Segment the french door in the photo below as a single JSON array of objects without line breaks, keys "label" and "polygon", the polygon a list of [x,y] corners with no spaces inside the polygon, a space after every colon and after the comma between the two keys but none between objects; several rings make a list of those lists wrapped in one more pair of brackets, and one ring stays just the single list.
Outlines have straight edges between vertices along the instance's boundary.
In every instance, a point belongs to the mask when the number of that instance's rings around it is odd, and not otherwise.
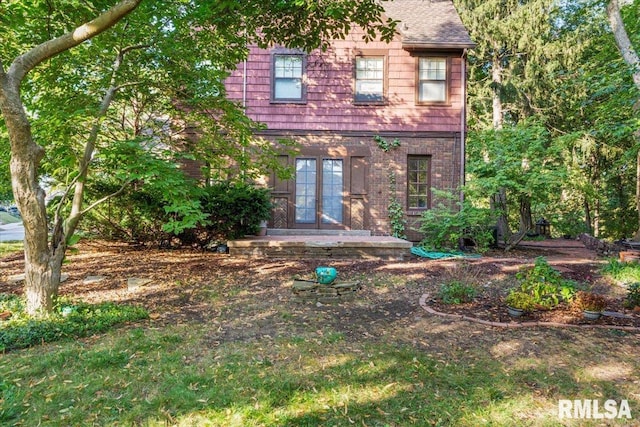
[{"label": "french door", "polygon": [[343,159],[322,158],[311,157],[309,158],[298,158],[295,162],[296,173],[295,190],[294,217],[296,228],[343,228],[344,220],[344,164]]}]

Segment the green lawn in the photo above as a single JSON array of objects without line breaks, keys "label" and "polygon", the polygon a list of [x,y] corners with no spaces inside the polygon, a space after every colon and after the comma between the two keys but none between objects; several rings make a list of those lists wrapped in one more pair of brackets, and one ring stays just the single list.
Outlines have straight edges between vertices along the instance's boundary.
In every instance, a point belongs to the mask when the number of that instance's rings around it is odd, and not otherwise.
[{"label": "green lawn", "polygon": [[[638,376],[635,354],[616,355],[613,366],[606,361],[612,357],[603,344],[615,345],[622,338],[608,331],[595,334],[598,344],[589,347],[587,338],[572,343],[573,332],[566,331],[567,345],[562,354],[523,355],[513,358],[511,353],[531,340],[539,341],[547,339],[543,330],[505,334],[505,340],[487,348],[480,343],[477,348],[456,348],[455,340],[447,353],[433,352],[400,342],[373,340],[349,340],[341,333],[326,329],[303,335],[282,338],[264,337],[243,342],[219,344],[211,339],[208,325],[184,325],[161,328],[142,326],[127,330],[116,330],[100,338],[45,346],[6,354],[0,363],[0,388],[3,397],[0,421],[1,425],[60,425],[297,426],[356,425],[379,426],[446,425],[472,426],[485,425],[558,425],[557,400],[583,398],[631,399],[632,410],[638,410],[638,385],[622,379]],[[583,357],[584,351],[594,351],[591,357]],[[565,425],[585,425],[583,420]],[[617,346],[625,353],[629,345]],[[551,338],[551,347],[560,343]]]},{"label": "green lawn", "polygon": [[20,252],[22,251],[24,247],[23,242],[0,242],[0,257],[4,256],[8,254],[16,252]]},{"label": "green lawn", "polygon": [[[604,420],[609,425],[630,426],[640,418],[640,367],[637,362],[640,335],[621,331],[553,328],[501,329],[429,315],[416,304],[421,293],[439,289],[436,273],[447,263],[335,263],[345,280],[362,279],[363,288],[352,302],[325,305],[293,302],[289,277],[312,269],[307,262],[249,261],[192,252],[141,251],[123,246],[103,250],[91,245],[91,258],[82,253],[70,256],[68,268],[73,277],[61,289],[91,296],[95,289],[148,308],[152,318],[99,335],[12,351],[0,356],[0,425],[37,426],[352,426],[600,426],[603,420],[559,420],[559,400],[596,399],[603,405],[606,400],[628,400],[634,420]],[[164,278],[144,290],[127,292],[121,276],[126,270],[136,274]],[[115,270],[119,276],[96,285],[82,285],[82,278],[97,271],[107,274]]]}]

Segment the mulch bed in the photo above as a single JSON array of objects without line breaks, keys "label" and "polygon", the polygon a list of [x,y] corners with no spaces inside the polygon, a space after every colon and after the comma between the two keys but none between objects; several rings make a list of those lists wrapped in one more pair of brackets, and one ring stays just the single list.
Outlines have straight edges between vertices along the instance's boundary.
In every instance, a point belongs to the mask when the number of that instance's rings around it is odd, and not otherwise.
[{"label": "mulch bed", "polygon": [[516,318],[509,316],[505,305],[500,298],[488,295],[478,295],[473,302],[459,305],[446,305],[434,297],[430,297],[425,300],[426,304],[441,313],[447,313],[470,317],[491,322],[508,323],[514,322],[519,323],[538,322],[555,324],[560,323],[574,325],[602,325],[634,327],[640,328],[640,316],[637,311],[624,308],[620,299],[610,299],[606,311],[612,314],[602,316],[596,321],[585,319],[581,311],[576,311],[566,304],[562,304],[551,310],[540,309],[529,313],[525,313],[522,317]]},{"label": "mulch bed", "polygon": [[[303,305],[295,302],[291,286],[282,285],[294,278],[308,276],[319,265],[335,265],[341,278],[363,280],[363,289],[358,291],[355,302],[315,308],[332,313],[329,319],[367,319],[368,327],[374,322],[389,322],[389,312],[395,320],[404,319],[408,322],[422,310],[417,302],[424,293],[430,294],[425,303],[439,312],[456,314],[492,322],[549,322],[571,324],[589,324],[640,327],[640,314],[622,307],[625,291],[622,287],[609,283],[598,274],[602,260],[579,262],[571,259],[574,249],[539,248],[531,247],[519,248],[507,254],[497,250],[477,260],[461,261],[429,261],[414,257],[402,262],[366,261],[237,259],[232,257],[190,250],[159,250],[108,242],[92,242],[81,243],[79,253],[69,255],[69,264],[63,269],[70,274],[70,280],[60,287],[61,293],[90,302],[109,300],[143,305],[152,312],[152,318],[159,322],[191,321],[200,322],[219,318],[221,311],[241,318],[247,315],[247,304],[255,304],[255,311],[276,307],[307,312]],[[594,322],[587,321],[564,305],[549,311],[536,311],[516,321],[508,316],[503,300],[518,268],[532,264],[537,256],[548,257],[565,278],[588,284],[591,290],[604,294],[610,302],[606,310],[622,313],[625,318],[604,316]],[[474,302],[455,306],[443,304],[434,297],[441,284],[451,276],[451,271],[459,268],[473,270],[481,291]],[[22,254],[0,258],[0,266],[6,276],[22,272],[24,263]],[[126,277],[152,278],[158,285],[146,292],[129,292],[126,287]],[[381,284],[369,283],[369,279],[392,283],[396,279],[408,284],[385,294]],[[224,296],[219,305],[212,305],[203,300],[202,296],[215,291]],[[3,283],[0,276],[0,292],[22,293],[22,286]],[[97,274],[108,277],[98,284],[85,284],[82,279]]]}]

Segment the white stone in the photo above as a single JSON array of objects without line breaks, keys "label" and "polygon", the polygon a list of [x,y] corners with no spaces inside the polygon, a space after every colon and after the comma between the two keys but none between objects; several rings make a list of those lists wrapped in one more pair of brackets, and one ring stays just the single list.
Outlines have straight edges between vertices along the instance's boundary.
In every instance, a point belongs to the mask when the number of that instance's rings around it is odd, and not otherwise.
[{"label": "white stone", "polygon": [[128,278],[127,281],[128,288],[129,290],[133,290],[137,289],[137,288],[148,284],[152,282],[152,279],[142,278]]},{"label": "white stone", "polygon": [[83,284],[92,284],[97,283],[102,281],[107,277],[103,276],[88,276],[83,280]]}]

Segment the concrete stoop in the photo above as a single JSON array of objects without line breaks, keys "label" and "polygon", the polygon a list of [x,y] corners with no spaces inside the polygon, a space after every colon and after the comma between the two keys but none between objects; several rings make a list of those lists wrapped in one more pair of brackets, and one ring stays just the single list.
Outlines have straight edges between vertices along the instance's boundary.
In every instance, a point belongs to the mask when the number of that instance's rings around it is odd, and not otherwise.
[{"label": "concrete stoop", "polygon": [[377,236],[350,234],[345,233],[341,234],[323,235],[311,233],[291,235],[273,235],[269,232],[266,236],[250,237],[228,242],[229,252],[232,256],[263,258],[281,258],[310,259],[317,258],[385,260],[402,260],[406,256],[410,255],[411,242],[390,236]]}]

